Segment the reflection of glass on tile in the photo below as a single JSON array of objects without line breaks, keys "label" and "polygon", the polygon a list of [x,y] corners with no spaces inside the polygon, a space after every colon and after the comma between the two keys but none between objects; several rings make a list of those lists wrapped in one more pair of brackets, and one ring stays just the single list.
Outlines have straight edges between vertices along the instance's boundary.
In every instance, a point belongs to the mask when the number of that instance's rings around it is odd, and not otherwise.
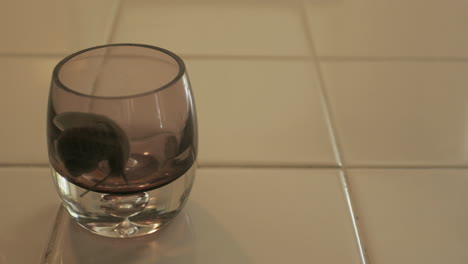
[{"label": "reflection of glass on tile", "polygon": [[152,235],[146,237],[123,239],[113,239],[97,236],[77,226],[64,210],[62,212],[50,244],[47,264],[82,264],[86,263],[145,264],[155,263],[200,264],[218,264],[295,263],[311,259],[313,263],[359,263],[359,254],[340,181],[338,169],[211,169],[199,169],[193,192],[186,206],[171,224]]},{"label": "reflection of glass on tile", "polygon": [[49,246],[45,251],[41,264],[59,264],[63,263],[72,264],[95,263],[113,263],[117,264],[148,263],[148,259],[154,262],[168,260],[175,261],[175,263],[190,263],[194,256],[193,242],[194,238],[189,215],[184,211],[174,219],[174,221],[165,228],[152,235],[136,238],[114,239],[95,235],[79,226],[75,222],[62,206],[56,218],[55,232],[50,236]]}]

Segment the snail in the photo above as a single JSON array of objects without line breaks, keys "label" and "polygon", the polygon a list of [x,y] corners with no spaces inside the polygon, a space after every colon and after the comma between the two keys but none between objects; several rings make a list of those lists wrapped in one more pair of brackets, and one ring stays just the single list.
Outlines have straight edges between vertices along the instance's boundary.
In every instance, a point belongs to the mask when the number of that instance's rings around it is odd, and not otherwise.
[{"label": "snail", "polygon": [[106,177],[92,187],[96,187],[112,177],[122,177],[127,184],[128,180],[124,172],[130,153],[130,146],[129,141],[124,131],[113,121],[107,117],[101,115],[89,113],[69,112],[64,112],[54,117],[53,122],[56,127],[62,132],[57,140],[56,149],[58,156],[64,165],[71,177],[78,177],[86,173],[90,173],[99,167],[100,162],[107,161],[110,171]]}]

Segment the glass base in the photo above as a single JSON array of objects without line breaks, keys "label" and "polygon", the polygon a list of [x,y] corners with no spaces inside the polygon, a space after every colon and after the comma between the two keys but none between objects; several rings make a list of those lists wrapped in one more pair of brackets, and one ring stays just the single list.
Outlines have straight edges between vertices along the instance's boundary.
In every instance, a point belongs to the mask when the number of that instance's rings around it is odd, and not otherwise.
[{"label": "glass base", "polygon": [[52,168],[52,174],[59,194],[66,209],[78,224],[88,230],[98,235],[109,237],[137,237],[153,233],[159,230],[173,220],[181,210],[186,202],[192,187],[195,176],[195,165],[183,175],[173,182],[162,187],[149,191],[140,193],[124,195],[99,193],[87,190],[71,183]]},{"label": "glass base", "polygon": [[171,221],[168,221],[163,224],[159,224],[157,223],[144,225],[131,223],[128,227],[121,223],[117,224],[111,224],[105,225],[107,224],[101,222],[97,225],[92,224],[84,225],[78,222],[80,226],[94,233],[102,236],[118,238],[131,237],[136,237],[151,234],[161,229],[164,225],[169,223]]}]

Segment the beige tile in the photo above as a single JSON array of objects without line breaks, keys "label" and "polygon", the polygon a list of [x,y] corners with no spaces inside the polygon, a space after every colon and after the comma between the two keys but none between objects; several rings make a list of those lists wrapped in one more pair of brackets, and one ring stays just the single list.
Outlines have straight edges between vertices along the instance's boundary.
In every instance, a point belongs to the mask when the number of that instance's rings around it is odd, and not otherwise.
[{"label": "beige tile", "polygon": [[329,93],[333,113],[346,164],[361,166],[372,165],[407,166],[463,166],[468,164],[468,108],[466,103],[468,98],[467,63],[435,62],[325,62],[322,67],[326,87]]},{"label": "beige tile", "polygon": [[467,170],[352,170],[350,179],[352,194],[356,202],[360,225],[364,231],[365,242],[367,246],[370,263],[377,264],[438,264],[442,263],[461,264],[468,262],[468,254],[466,249],[468,245],[468,213],[467,208],[468,194],[465,189],[468,184]]},{"label": "beige tile", "polygon": [[43,1],[3,1],[0,7],[0,30],[2,40],[0,44],[0,53],[37,53],[56,54],[68,53],[91,46],[104,44],[107,41],[117,0],[105,0],[95,1],[89,0],[79,1],[67,0],[63,1],[57,0],[45,0]]},{"label": "beige tile", "polygon": [[348,213],[336,170],[277,170],[243,169],[230,170],[222,169],[200,169],[198,174],[195,185],[187,206],[171,225],[155,235],[140,239],[127,239],[121,240],[101,238],[91,234],[71,223],[69,217],[62,219],[58,235],[54,240],[56,247],[52,252],[49,263],[79,264],[84,263],[123,263],[127,264],[142,263],[198,263],[202,264],[221,263],[330,263],[358,264],[359,260]]},{"label": "beige tile", "polygon": [[200,164],[263,164],[274,165],[291,164],[336,165],[332,147],[323,110],[313,63],[302,61],[295,61],[189,60],[187,65],[192,82],[198,112],[200,136]]},{"label": "beige tile", "polygon": [[423,56],[427,57],[438,56],[468,57],[468,32],[465,27],[468,22],[468,2],[463,0],[442,1],[438,0],[415,0],[411,1],[399,0],[356,0],[352,1],[324,0],[308,0],[308,6],[310,25],[318,54],[324,56]]},{"label": "beige tile", "polygon": [[2,168],[0,171],[0,177],[3,187],[0,196],[0,206],[2,210],[0,221],[2,228],[0,238],[0,263],[8,264],[39,263],[43,250],[46,246],[49,235],[59,203],[59,199],[55,192],[49,169],[7,168]]},{"label": "beige tile", "polygon": [[0,118],[3,123],[3,129],[0,130],[0,140],[2,147],[0,151],[0,163],[47,163],[46,136],[46,118],[48,94],[53,68],[60,58],[0,57],[0,82],[2,86],[2,95],[0,98]]},{"label": "beige tile", "polygon": [[309,52],[300,15],[300,8],[289,1],[196,1],[184,0],[180,1],[124,1],[120,14],[113,40],[115,42],[140,42],[163,47],[182,54],[209,55],[264,55],[271,56],[294,55],[307,55]]}]

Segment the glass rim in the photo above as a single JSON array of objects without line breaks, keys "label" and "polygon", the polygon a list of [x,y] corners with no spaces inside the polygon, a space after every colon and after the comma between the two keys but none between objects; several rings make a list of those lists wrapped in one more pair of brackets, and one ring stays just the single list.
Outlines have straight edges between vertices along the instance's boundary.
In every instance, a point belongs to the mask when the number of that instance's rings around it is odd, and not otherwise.
[{"label": "glass rim", "polygon": [[[182,78],[186,71],[185,65],[183,61],[179,56],[172,52],[166,49],[155,46],[145,44],[129,43],[116,43],[114,44],[107,44],[103,45],[95,46],[78,51],[69,55],[64,58],[54,67],[53,74],[53,82],[57,85],[62,89],[66,91],[74,94],[80,96],[96,99],[127,99],[145,96],[158,92],[167,88],[171,86]],[[146,48],[152,49],[163,53],[173,58],[177,63],[179,67],[179,70],[177,74],[172,80],[165,84],[161,86],[146,92],[122,96],[100,96],[87,94],[76,91],[63,84],[58,75],[63,65],[65,64],[73,58],[79,55],[93,50],[110,47],[114,47],[117,46],[124,46]]]}]

